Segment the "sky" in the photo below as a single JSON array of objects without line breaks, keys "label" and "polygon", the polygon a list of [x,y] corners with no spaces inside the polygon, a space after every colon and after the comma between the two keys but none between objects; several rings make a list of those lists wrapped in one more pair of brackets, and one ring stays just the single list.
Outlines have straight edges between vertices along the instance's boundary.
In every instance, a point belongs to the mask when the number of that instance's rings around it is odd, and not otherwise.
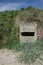
[{"label": "sky", "polygon": [[41,9],[43,9],[43,0],[0,0],[0,11],[13,10],[17,10],[23,8],[27,8],[25,7],[31,6]]}]

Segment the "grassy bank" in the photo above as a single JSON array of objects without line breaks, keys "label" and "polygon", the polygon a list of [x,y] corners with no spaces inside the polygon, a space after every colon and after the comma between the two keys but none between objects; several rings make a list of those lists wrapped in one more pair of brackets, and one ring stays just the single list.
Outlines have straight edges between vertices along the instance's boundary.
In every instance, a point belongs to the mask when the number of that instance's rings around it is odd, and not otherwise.
[{"label": "grassy bank", "polygon": [[[38,40],[34,43],[27,43],[29,42],[22,44],[21,45],[20,50],[22,53],[19,57],[19,61],[27,64],[31,64],[32,63],[34,65],[34,64],[38,58],[40,61],[43,61],[43,57],[41,57],[41,54],[43,54],[43,38],[39,40]],[[42,65],[40,62],[39,63]]]}]

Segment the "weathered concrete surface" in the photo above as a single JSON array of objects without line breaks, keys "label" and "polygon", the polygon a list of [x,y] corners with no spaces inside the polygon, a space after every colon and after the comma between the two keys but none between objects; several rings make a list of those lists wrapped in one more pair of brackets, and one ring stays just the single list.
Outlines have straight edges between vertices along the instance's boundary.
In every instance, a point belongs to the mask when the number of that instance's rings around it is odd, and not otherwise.
[{"label": "weathered concrete surface", "polygon": [[[20,26],[20,42],[24,42],[22,43],[27,42],[34,42],[37,38],[37,24],[35,23],[21,23]],[[23,36],[22,37],[21,32],[35,32],[34,36]]]}]

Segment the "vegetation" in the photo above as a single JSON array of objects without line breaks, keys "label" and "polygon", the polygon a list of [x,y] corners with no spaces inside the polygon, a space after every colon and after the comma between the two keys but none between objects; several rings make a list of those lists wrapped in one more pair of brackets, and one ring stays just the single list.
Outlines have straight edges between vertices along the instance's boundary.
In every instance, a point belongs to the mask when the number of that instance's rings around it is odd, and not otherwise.
[{"label": "vegetation", "polygon": [[42,65],[43,65],[41,62],[43,62],[43,38],[39,39],[35,42],[33,44],[32,42],[30,43],[31,42],[21,43],[21,45],[18,41],[13,47],[13,44],[10,45],[12,46],[8,45],[9,46],[11,47],[8,48],[12,47],[10,48],[17,52],[20,52],[20,55],[18,57],[18,62],[23,63],[28,65],[29,63],[29,65],[33,64],[34,65],[38,58],[38,63]]},{"label": "vegetation", "polygon": [[[38,26],[41,26],[43,28],[43,10],[39,10],[40,9],[34,8],[35,7],[29,6],[28,8],[23,8],[19,10],[14,11],[13,9],[12,11],[4,11],[4,12],[0,12],[0,49],[2,47],[3,48],[3,45],[5,47],[5,46],[7,47],[6,45],[12,44],[12,45],[15,44],[15,43],[18,40],[19,41],[19,28],[18,25],[19,25],[19,22],[23,20],[28,21],[28,22],[37,22]],[[17,24],[17,25],[16,25]],[[12,40],[12,41],[11,40]],[[11,42],[11,43],[10,43]]]},{"label": "vegetation", "polygon": [[[29,22],[37,22],[38,26],[39,27],[43,28],[43,10],[40,10],[35,8],[31,6],[27,7],[29,8],[23,8],[20,10],[13,11],[15,10],[11,11],[8,11],[0,12],[0,48],[4,48],[13,49],[17,51],[21,51],[23,53],[19,56],[21,57],[19,58],[21,62],[23,61],[25,63],[30,63],[30,64],[35,62],[37,58],[41,59],[41,60],[43,59],[39,56],[42,54],[43,50],[43,38],[39,40],[36,41],[38,42],[32,43],[27,43],[29,42],[21,44],[19,42],[19,26],[18,26],[21,20],[22,22],[23,20]],[[16,26],[16,24],[17,24],[17,25]]]},{"label": "vegetation", "polygon": [[22,52],[19,57],[18,59],[20,63],[21,62],[22,62],[26,64],[30,64],[28,65],[32,64],[34,65],[34,64],[37,60],[38,58],[39,60],[38,59],[38,63],[42,65],[43,64],[39,61],[43,61],[43,55],[42,57],[43,53],[43,38],[41,39],[39,41],[39,39],[34,43],[27,43],[29,42],[21,44],[20,51]]}]

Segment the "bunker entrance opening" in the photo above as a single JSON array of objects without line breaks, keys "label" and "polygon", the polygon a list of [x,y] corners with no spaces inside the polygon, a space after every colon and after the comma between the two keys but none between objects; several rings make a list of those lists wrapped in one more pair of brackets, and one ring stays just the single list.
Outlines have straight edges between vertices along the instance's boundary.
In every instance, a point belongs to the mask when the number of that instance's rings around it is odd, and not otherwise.
[{"label": "bunker entrance opening", "polygon": [[34,36],[35,32],[21,32],[21,35],[24,36]]}]

